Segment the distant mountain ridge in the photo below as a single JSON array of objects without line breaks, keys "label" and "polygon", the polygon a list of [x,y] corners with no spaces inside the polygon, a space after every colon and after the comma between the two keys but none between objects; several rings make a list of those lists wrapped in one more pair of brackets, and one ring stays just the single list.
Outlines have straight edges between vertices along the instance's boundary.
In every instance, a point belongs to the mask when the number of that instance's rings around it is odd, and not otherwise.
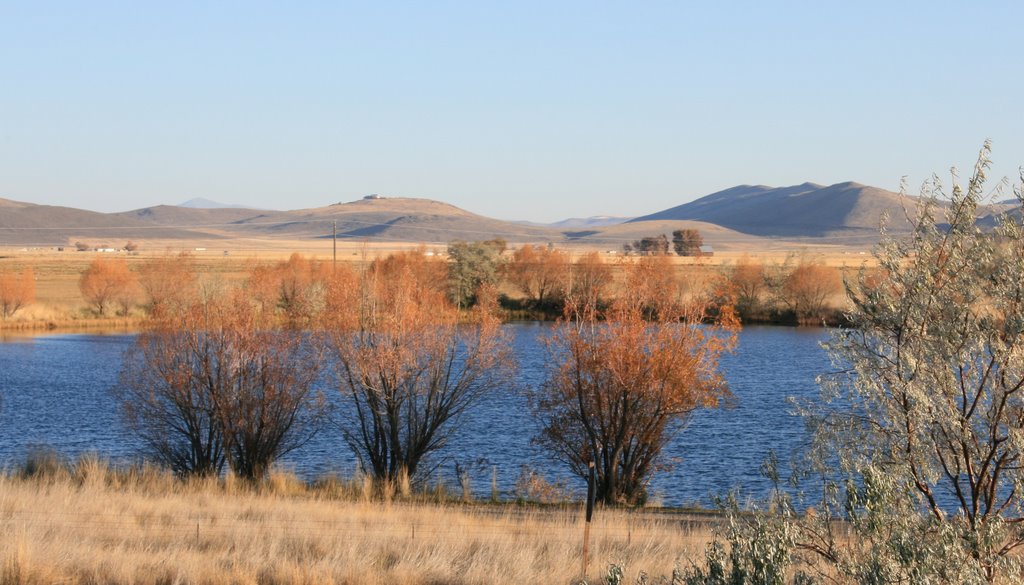
[{"label": "distant mountain ridge", "polygon": [[572,229],[587,228],[604,227],[616,225],[627,222],[633,218],[625,217],[600,215],[582,218],[571,218],[551,223],[546,225],[554,228],[563,229]]},{"label": "distant mountain ridge", "polygon": [[238,204],[227,204],[200,197],[198,198],[194,198],[177,205],[177,207],[204,209],[220,209],[224,208],[245,209],[250,209],[247,206]]},{"label": "distant mountain ridge", "polygon": [[570,218],[548,223],[528,221],[519,221],[513,222],[518,224],[541,227],[548,227],[558,229],[580,229],[600,227],[605,227],[620,224],[629,221],[632,217],[611,216],[605,215],[589,216],[591,217]]}]

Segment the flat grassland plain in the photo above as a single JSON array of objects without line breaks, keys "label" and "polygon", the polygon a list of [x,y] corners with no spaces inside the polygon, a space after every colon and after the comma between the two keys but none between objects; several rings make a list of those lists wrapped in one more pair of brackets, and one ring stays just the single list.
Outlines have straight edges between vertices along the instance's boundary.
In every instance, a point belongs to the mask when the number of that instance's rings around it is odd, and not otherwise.
[{"label": "flat grassland plain", "polygon": [[[183,481],[156,469],[114,470],[98,460],[88,458],[75,464],[27,472],[8,466],[0,480],[0,584],[281,584],[355,583],[454,584],[570,583],[581,577],[583,505],[543,506],[508,503],[461,502],[458,497],[438,495],[382,496],[353,478],[309,486],[287,474],[275,473],[261,486],[245,486],[232,479]],[[81,273],[97,257],[125,257],[130,267],[169,253],[190,252],[199,275],[240,283],[254,266],[279,262],[296,252],[329,265],[335,256],[330,241],[221,241],[216,248],[179,242],[142,241],[136,254],[0,247],[0,272],[34,268],[37,300],[0,327],[16,330],[135,330],[145,316],[140,308],[127,317],[98,319],[90,314],[77,287]],[[612,562],[625,568],[625,582],[634,582],[644,572],[656,578],[699,561],[723,519],[707,513],[655,509],[598,510],[591,531],[588,582],[599,582]],[[871,255],[824,246],[809,249],[733,250],[702,258],[673,258],[681,277],[698,279],[727,268],[745,256],[767,265],[779,265],[793,257],[810,259],[849,272],[870,262]],[[418,248],[416,244],[338,242],[337,262],[364,263],[397,251]],[[608,263],[629,262],[621,254],[599,249]],[[445,245],[426,245],[426,250],[443,255]],[[566,248],[574,258],[590,250]]]}]

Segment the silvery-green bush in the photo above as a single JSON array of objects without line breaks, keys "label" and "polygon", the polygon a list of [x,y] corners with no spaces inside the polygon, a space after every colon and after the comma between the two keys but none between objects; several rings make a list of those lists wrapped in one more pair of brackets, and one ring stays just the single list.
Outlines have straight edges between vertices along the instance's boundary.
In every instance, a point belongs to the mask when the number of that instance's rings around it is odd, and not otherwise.
[{"label": "silvery-green bush", "polygon": [[[906,198],[908,210],[916,217],[909,237],[884,235],[874,254],[878,268],[864,269],[846,284],[852,307],[849,327],[837,332],[826,345],[837,371],[820,378],[824,401],[800,406],[813,431],[813,444],[800,469],[801,483],[774,492],[764,512],[740,512],[733,507],[723,543],[712,543],[703,562],[684,571],[677,582],[696,585],[811,583],[920,584],[1020,583],[1024,578],[1020,554],[1024,541],[1024,249],[1021,188],[1016,189],[1017,204],[1000,208],[983,205],[990,150],[987,142],[965,189],[956,184],[948,194],[937,178],[926,183],[919,198]],[[774,460],[766,468],[777,480]]]},{"label": "silvery-green bush", "polygon": [[1024,247],[1019,188],[1016,209],[996,216],[983,205],[990,150],[986,142],[966,189],[955,183],[948,195],[937,178],[927,183],[916,201],[917,217],[910,238],[885,237],[876,250],[877,270],[863,270],[848,286],[851,327],[834,335],[827,347],[839,371],[820,379],[828,407],[813,416],[817,463],[827,473],[831,464],[842,484],[841,510],[858,544],[839,547],[833,541],[824,547],[840,572],[861,583],[961,583],[1012,581],[1021,577],[1021,564],[1015,551],[1024,543],[1024,501],[1021,490],[1024,477]]}]

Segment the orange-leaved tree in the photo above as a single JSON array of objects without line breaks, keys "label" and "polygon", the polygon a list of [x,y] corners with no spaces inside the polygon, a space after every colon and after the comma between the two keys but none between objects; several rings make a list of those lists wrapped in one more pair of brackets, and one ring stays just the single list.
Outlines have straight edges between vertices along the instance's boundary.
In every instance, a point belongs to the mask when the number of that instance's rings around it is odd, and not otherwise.
[{"label": "orange-leaved tree", "polygon": [[90,264],[80,277],[79,284],[80,291],[85,299],[96,311],[98,315],[103,316],[111,305],[117,305],[122,315],[127,315],[138,296],[138,277],[128,268],[127,261],[121,258],[107,260],[98,256]]},{"label": "orange-leaved tree", "polygon": [[185,251],[178,254],[167,254],[150,259],[139,267],[139,282],[146,296],[150,315],[158,318],[162,316],[175,313],[186,308],[195,301],[195,297],[198,293],[197,276],[194,257]]},{"label": "orange-leaved tree", "polygon": [[495,316],[496,296],[491,286],[475,292],[476,304],[468,319],[449,301],[446,289],[448,265],[443,261],[429,257],[421,250],[378,259],[359,275],[338,271],[331,279],[328,295],[329,336],[337,364],[339,390],[347,403],[342,411],[344,436],[366,471],[381,481],[397,481],[406,473],[415,480],[430,474],[423,462],[444,445],[466,412],[486,394],[507,381],[511,364],[509,346]]},{"label": "orange-leaved tree", "polygon": [[279,329],[242,290],[208,290],[193,302],[170,315],[166,313],[151,321],[124,359],[118,391],[130,427],[140,435],[154,458],[180,474],[218,475],[226,463],[237,476],[254,481],[264,478],[274,460],[305,443],[320,427],[327,409],[325,397],[314,387],[322,361],[318,348],[299,332]]},{"label": "orange-leaved tree", "polygon": [[603,311],[592,302],[569,300],[566,314],[549,338],[550,366],[543,384],[531,394],[531,407],[543,427],[537,441],[580,476],[586,478],[591,461],[596,465],[597,499],[607,504],[643,504],[650,475],[665,463],[661,451],[691,413],[699,408],[718,406],[731,395],[717,364],[720,356],[734,346],[736,319],[728,308],[719,311],[719,321],[708,324],[708,302],[698,299],[685,300],[676,288],[667,288],[665,274],[673,273],[665,258],[651,257],[626,268],[626,280],[619,296]]},{"label": "orange-leaved tree", "polygon": [[247,287],[252,298],[262,305],[265,310],[277,313],[281,321],[287,326],[294,329],[309,328],[325,309],[326,280],[328,276],[328,272],[323,265],[314,259],[310,260],[295,252],[285,261],[272,265],[262,265],[252,268],[247,283]]},{"label": "orange-leaved tree", "polygon": [[511,259],[505,267],[506,278],[524,294],[537,308],[543,308],[545,304],[558,299],[563,296],[568,283],[569,267],[569,258],[564,252],[545,246],[525,244],[513,252]]},{"label": "orange-leaved tree", "polygon": [[838,270],[820,263],[804,259],[800,261],[782,280],[779,295],[784,306],[791,310],[798,323],[807,323],[818,322],[825,317],[829,301],[843,292],[843,280]]},{"label": "orange-leaved tree", "polygon": [[763,310],[762,302],[767,286],[767,277],[763,263],[753,261],[749,256],[743,255],[728,274],[727,279],[736,297],[736,310],[744,319],[755,315]]},{"label": "orange-leaved tree", "polygon": [[584,254],[571,265],[569,272],[569,293],[576,303],[597,307],[603,302],[614,279],[611,266],[603,261],[598,252],[593,251]]},{"label": "orange-leaved tree", "polygon": [[0,318],[5,320],[12,316],[20,309],[34,301],[35,297],[35,277],[32,267],[27,267],[19,274],[12,272],[0,272]]}]

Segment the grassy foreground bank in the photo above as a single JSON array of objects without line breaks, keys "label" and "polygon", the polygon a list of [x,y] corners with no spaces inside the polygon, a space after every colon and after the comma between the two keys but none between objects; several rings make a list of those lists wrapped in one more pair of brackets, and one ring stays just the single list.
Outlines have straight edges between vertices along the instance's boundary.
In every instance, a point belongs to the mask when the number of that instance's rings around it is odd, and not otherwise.
[{"label": "grassy foreground bank", "polygon": [[[274,474],[266,484],[255,488],[230,480],[181,481],[152,467],[116,471],[89,457],[71,466],[19,470],[0,476],[0,581],[5,584],[292,584],[381,583],[398,584],[569,583],[579,578],[584,527],[581,509],[504,505],[466,505],[422,498],[370,499],[360,485],[328,481],[309,487],[287,474]],[[706,521],[654,512],[599,510],[592,525],[589,582],[598,583],[610,562],[624,566],[629,583],[643,570],[655,575],[671,573],[673,566],[701,558],[711,534]]]}]

